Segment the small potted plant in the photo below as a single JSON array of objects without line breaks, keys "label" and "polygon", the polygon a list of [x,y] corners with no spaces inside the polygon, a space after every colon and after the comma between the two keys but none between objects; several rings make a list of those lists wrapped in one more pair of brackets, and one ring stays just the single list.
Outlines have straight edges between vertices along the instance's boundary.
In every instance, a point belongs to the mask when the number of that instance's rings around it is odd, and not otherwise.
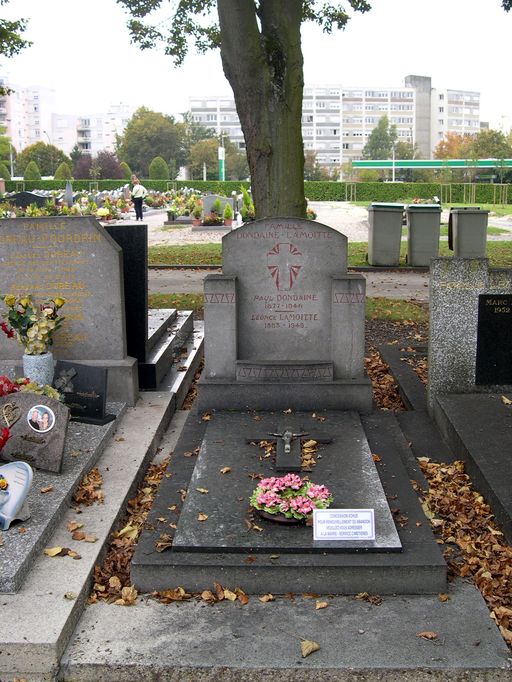
[{"label": "small potted plant", "polygon": [[0,324],[3,331],[10,338],[15,336],[24,348],[23,363],[24,375],[40,384],[52,384],[54,370],[53,355],[49,350],[53,342],[53,335],[61,327],[64,317],[59,316],[59,310],[65,303],[65,299],[58,297],[44,301],[40,306],[34,303],[31,296],[17,297],[11,293],[3,298],[8,311],[2,315],[6,321]]},{"label": "small potted plant", "polygon": [[194,206],[193,211],[192,209],[193,221],[193,225],[200,225],[201,221],[202,211],[202,203],[199,201],[197,201]]},{"label": "small potted plant", "polygon": [[289,473],[279,478],[273,477],[261,479],[258,485],[250,497],[250,504],[264,519],[282,523],[300,523],[309,519],[315,509],[324,509],[328,508],[333,499],[325,485],[316,484],[293,473]]},{"label": "small potted plant", "polygon": [[224,223],[225,226],[230,227],[232,226],[233,212],[229,201],[225,204],[223,213]]}]

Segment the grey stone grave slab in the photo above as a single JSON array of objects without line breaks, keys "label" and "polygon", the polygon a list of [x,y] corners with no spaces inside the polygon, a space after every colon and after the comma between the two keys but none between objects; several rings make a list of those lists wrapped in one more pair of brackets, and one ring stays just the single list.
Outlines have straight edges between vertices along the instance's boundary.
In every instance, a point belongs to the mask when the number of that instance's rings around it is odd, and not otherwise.
[{"label": "grey stone grave slab", "polygon": [[[284,554],[295,553],[322,554],[328,548],[330,552],[361,551],[401,551],[401,545],[359,417],[355,412],[328,413],[322,427],[327,427],[334,442],[325,445],[319,450],[313,471],[307,475],[313,482],[326,485],[335,499],[330,508],[371,508],[375,510],[376,539],[371,541],[314,542],[312,528],[302,524],[292,527],[258,518],[256,513],[257,524],[263,528],[262,533],[249,529],[246,524],[248,499],[258,482],[258,477],[276,476],[274,462],[262,456],[260,447],[246,443],[257,434],[268,432],[282,432],[285,420],[296,433],[314,431],[318,423],[308,412],[285,415],[261,414],[261,421],[255,422],[248,414],[216,413],[208,426],[178,525],[172,548],[174,552],[277,553]],[[229,475],[223,475],[220,470],[227,465],[231,470]],[[201,512],[209,517],[204,522],[198,521],[198,516]],[[201,490],[212,491],[205,495]]]},{"label": "grey stone grave slab", "polygon": [[206,215],[210,213],[214,202],[219,199],[221,206],[221,211],[220,215],[222,216],[225,205],[228,203],[230,204],[232,210],[234,210],[233,202],[233,198],[224,196],[219,195],[214,194],[210,195],[206,195],[202,197],[203,215]]},{"label": "grey stone grave slab", "polygon": [[93,367],[75,362],[58,361],[55,370],[54,386],[60,391],[65,403],[69,409],[71,418],[77,421],[99,425],[115,420],[115,415],[106,414],[107,368]]},{"label": "grey stone grave slab", "polygon": [[[23,524],[24,532],[19,534],[19,524],[15,524],[7,531],[1,533],[3,544],[0,550],[0,593],[11,593],[19,590],[34,560],[42,551],[71,501],[72,494],[85,474],[95,465],[114,431],[116,422],[111,422],[103,426],[98,426],[73,422],[69,422],[61,472],[61,474],[34,469],[33,481],[27,499],[31,514],[30,518]],[[108,409],[118,417],[125,411],[125,405],[120,403],[108,403]]]},{"label": "grey stone grave slab", "polygon": [[[134,404],[138,391],[135,360],[127,356],[122,261],[121,249],[93,216],[83,217],[64,217],[20,218],[3,220],[0,238],[0,289],[1,293],[31,294],[38,300],[59,295],[67,300],[62,313],[66,319],[56,338],[52,349],[57,359],[73,360],[109,368],[109,398]],[[5,361],[21,358],[21,348],[3,334],[0,340],[0,360]]]},{"label": "grey stone grave slab", "polygon": [[46,396],[27,392],[20,392],[0,397],[0,422],[10,430],[10,436],[0,453],[0,457],[8,461],[14,461],[19,460],[27,462],[31,467],[59,473],[61,469],[69,418],[69,409],[62,403]]},{"label": "grey stone grave slab", "polygon": [[[491,301],[512,296],[512,268],[490,269],[486,258],[433,258],[430,269],[429,309],[430,313],[429,334],[427,398],[429,411],[432,415],[437,395],[449,393],[507,393],[512,391],[512,386],[507,381],[507,377],[502,375],[503,383],[494,382],[487,378],[485,383],[476,383],[477,353],[479,330],[478,314],[480,296],[487,296]],[[488,345],[487,365],[493,364],[493,349]],[[497,358],[502,353],[497,337],[494,352]],[[507,313],[497,313],[498,317],[506,322]],[[480,327],[481,338],[484,332]],[[500,377],[495,373],[495,380]]]},{"label": "grey stone grave slab", "polygon": [[363,367],[365,278],[359,275],[347,274],[347,238],[334,229],[316,222],[291,218],[272,218],[247,224],[223,237],[223,271],[221,275],[208,275],[205,280],[205,371],[200,385],[199,400],[203,409],[321,409],[355,409],[365,413],[371,410],[371,387]]}]

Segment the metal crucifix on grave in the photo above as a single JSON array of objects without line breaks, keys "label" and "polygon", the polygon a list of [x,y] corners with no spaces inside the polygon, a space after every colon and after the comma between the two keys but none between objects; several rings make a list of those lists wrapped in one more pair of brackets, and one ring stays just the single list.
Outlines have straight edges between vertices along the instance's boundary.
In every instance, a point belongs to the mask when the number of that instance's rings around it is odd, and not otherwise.
[{"label": "metal crucifix on grave", "polygon": [[270,432],[259,437],[247,439],[248,444],[261,441],[276,441],[276,462],[275,467],[276,471],[297,472],[301,470],[301,438],[306,436],[318,443],[326,444],[332,442],[333,438],[324,434],[319,434],[308,432],[302,432],[294,433],[292,427],[284,426],[282,433],[274,433]]}]

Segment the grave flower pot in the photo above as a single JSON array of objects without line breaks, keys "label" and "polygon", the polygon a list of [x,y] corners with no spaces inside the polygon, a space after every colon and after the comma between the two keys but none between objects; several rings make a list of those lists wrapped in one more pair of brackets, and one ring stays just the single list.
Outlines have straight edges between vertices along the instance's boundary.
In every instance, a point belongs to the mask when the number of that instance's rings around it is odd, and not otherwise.
[{"label": "grave flower pot", "polygon": [[232,225],[232,219],[224,218],[224,225],[227,227],[231,227]]},{"label": "grave flower pot", "polygon": [[193,225],[197,226],[201,224],[201,220],[198,218],[194,218],[192,222]]},{"label": "grave flower pot", "polygon": [[29,354],[25,353],[23,356],[23,372],[25,376],[41,385],[51,385],[53,381],[54,371],[54,361],[53,354],[48,351],[41,354]]},{"label": "grave flower pot", "polygon": [[291,517],[291,518],[286,517],[284,514],[280,513],[271,514],[262,510],[256,510],[258,515],[262,518],[269,521],[285,525],[292,525],[303,524],[306,522],[306,518],[301,518],[299,519]]}]

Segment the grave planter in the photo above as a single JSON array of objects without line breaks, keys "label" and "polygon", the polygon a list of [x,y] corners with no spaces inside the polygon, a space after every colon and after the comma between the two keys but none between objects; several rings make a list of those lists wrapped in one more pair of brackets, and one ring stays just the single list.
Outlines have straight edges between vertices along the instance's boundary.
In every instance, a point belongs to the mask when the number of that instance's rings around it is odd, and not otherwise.
[{"label": "grave planter", "polygon": [[38,355],[30,355],[25,353],[23,356],[23,375],[31,380],[43,385],[51,385],[53,380],[54,372],[54,363],[53,354],[48,351]]},{"label": "grave planter", "polygon": [[224,225],[227,227],[232,227],[232,219],[224,218]]}]

